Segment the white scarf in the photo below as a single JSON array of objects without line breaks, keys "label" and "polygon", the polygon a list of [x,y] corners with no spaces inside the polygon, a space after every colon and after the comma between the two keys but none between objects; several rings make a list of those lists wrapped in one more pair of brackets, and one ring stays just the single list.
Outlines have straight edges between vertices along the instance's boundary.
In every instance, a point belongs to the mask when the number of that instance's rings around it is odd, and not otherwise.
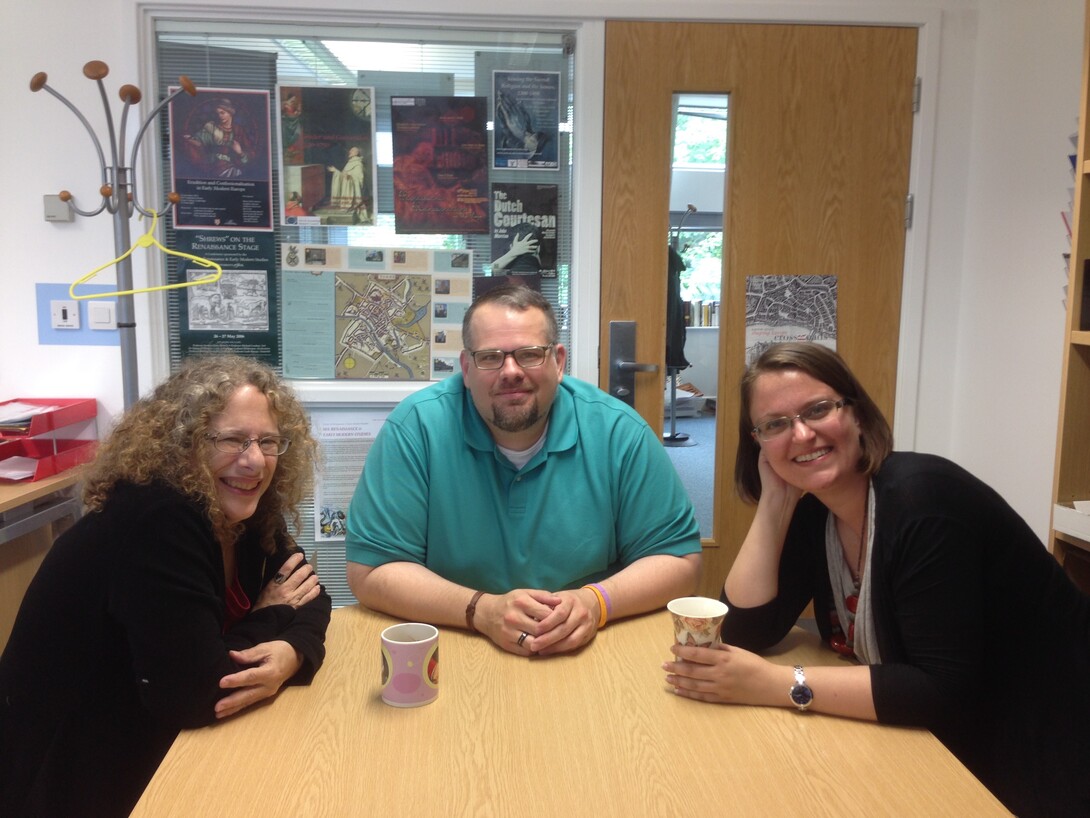
[{"label": "white scarf", "polygon": [[[868,484],[865,559],[860,585],[857,609],[854,615],[854,635],[853,650],[860,661],[866,665],[882,664],[875,633],[871,602],[872,550],[875,526],[875,506],[873,485]],[[855,590],[850,566],[845,559],[842,544],[837,530],[835,514],[828,512],[825,541],[827,561],[833,597],[840,622],[846,638],[851,618],[844,599]]]}]

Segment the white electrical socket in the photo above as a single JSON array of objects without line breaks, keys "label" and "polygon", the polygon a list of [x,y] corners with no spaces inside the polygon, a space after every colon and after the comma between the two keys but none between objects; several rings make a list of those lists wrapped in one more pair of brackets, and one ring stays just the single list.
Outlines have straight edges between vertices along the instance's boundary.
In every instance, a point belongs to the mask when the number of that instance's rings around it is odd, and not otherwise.
[{"label": "white electrical socket", "polygon": [[74,300],[50,300],[51,314],[51,327],[55,329],[80,329],[79,303]]}]

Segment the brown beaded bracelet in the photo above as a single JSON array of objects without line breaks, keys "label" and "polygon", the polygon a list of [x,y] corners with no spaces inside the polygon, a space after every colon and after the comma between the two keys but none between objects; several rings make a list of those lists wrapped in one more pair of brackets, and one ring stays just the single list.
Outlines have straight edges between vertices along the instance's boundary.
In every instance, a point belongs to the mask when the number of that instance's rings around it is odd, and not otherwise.
[{"label": "brown beaded bracelet", "polygon": [[471,631],[477,632],[474,621],[476,606],[480,598],[485,592],[482,590],[477,590],[473,596],[465,611],[467,628]]}]

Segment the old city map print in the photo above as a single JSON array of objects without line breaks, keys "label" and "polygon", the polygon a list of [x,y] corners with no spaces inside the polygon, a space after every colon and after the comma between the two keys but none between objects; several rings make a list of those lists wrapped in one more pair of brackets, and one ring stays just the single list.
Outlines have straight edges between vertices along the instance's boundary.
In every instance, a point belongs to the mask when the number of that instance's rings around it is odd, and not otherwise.
[{"label": "old city map print", "polygon": [[335,296],[336,314],[336,379],[393,379],[426,380],[430,378],[431,275],[337,272]]},{"label": "old city map print", "polygon": [[837,275],[812,275],[784,276],[747,276],[746,297],[746,365],[750,364],[770,345],[786,341],[808,341],[820,343],[835,350],[837,333]]}]

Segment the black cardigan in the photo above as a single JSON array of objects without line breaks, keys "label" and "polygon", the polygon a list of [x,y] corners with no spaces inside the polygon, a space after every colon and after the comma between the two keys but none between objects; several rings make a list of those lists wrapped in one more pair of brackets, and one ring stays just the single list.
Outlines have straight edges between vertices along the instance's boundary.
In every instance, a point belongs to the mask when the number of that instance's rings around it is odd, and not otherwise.
[{"label": "black cardigan", "polygon": [[[302,668],[289,683],[308,684],[324,659],[324,638],[332,605],[326,593],[298,610],[282,604],[250,613],[224,634],[225,588],[222,554],[207,517],[196,504],[166,486],[118,485],[102,510],[85,516],[58,538],[28,589],[0,662],[0,815],[128,815],[179,730],[214,723],[214,704],[229,691],[219,689],[219,679],[239,669],[227,653],[277,639],[287,641],[305,657]],[[288,541],[273,555],[267,555],[246,535],[237,546],[238,577],[251,603],[291,552]]]},{"label": "black cardigan", "polygon": [[[1018,514],[992,489],[953,463],[931,455],[893,453],[874,476],[875,526],[871,568],[871,599],[881,663],[871,667],[872,692],[879,722],[928,728],[1013,811],[1020,815],[1090,814],[1090,778],[1081,767],[1090,756],[1090,699],[1082,689],[1090,675],[1090,599],[1077,589]],[[724,641],[758,652],[781,640],[812,598],[821,639],[829,642],[832,595],[824,544],[827,509],[812,496],[805,496],[795,511],[781,557],[778,597],[763,606],[743,610],[732,605],[723,626]]]}]

